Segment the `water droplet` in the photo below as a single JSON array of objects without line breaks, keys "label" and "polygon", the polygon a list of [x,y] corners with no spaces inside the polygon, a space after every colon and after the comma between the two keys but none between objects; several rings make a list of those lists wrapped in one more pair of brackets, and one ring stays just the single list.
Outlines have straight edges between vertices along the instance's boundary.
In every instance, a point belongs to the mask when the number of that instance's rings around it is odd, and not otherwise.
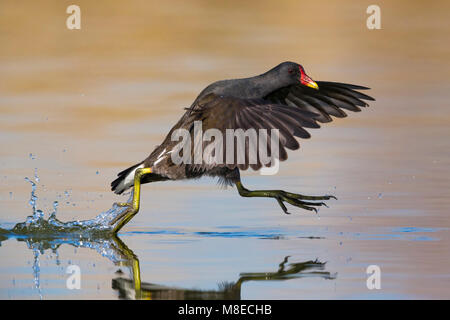
[{"label": "water droplet", "polygon": [[42,219],[44,215],[43,211],[38,209],[37,211],[36,209],[36,216],[38,219],[38,220]]},{"label": "water droplet", "polygon": [[29,203],[32,208],[33,216],[35,215],[36,211],[36,203],[37,197],[35,194],[36,188],[36,184],[27,177],[25,177],[25,181],[29,182],[32,186],[32,189],[30,198]]},{"label": "water droplet", "polygon": [[49,220],[57,219],[56,218],[57,210],[59,205],[58,201],[54,201],[53,204],[53,211],[50,215]]},{"label": "water droplet", "polygon": [[34,177],[36,182],[39,183],[40,182],[40,178],[38,177],[37,170],[39,169],[35,168],[34,171]]}]

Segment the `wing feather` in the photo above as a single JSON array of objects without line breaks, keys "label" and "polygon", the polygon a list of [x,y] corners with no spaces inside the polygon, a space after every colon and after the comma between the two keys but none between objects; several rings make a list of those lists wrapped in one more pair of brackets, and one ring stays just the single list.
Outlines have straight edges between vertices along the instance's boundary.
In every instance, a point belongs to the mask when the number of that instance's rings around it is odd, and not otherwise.
[{"label": "wing feather", "polygon": [[318,114],[315,120],[322,123],[329,122],[333,120],[332,116],[340,118],[348,116],[342,109],[357,112],[361,111],[361,107],[367,107],[368,103],[364,100],[374,101],[375,99],[357,90],[368,90],[369,88],[362,86],[336,82],[318,81],[319,90],[317,90],[299,84],[281,88],[271,93],[264,98],[270,101],[282,101],[283,104],[299,108],[301,110]]},{"label": "wing feather", "polygon": [[[332,121],[334,117],[340,118],[348,116],[343,110],[357,112],[368,105],[366,101],[373,101],[373,98],[358,91],[370,89],[363,86],[336,82],[318,81],[319,90],[316,90],[299,84],[281,88],[260,99],[245,99],[229,96],[218,95],[211,93],[201,98],[189,109],[189,118],[192,123],[198,120],[202,121],[203,132],[209,129],[217,129],[223,134],[223,163],[204,163],[193,166],[198,170],[206,170],[210,168],[220,166],[245,170],[249,168],[257,170],[272,163],[264,163],[260,158],[259,149],[264,147],[269,155],[271,147],[271,129],[278,129],[279,141],[279,161],[287,160],[286,149],[295,150],[301,147],[295,137],[306,139],[310,137],[310,133],[304,128],[321,128],[318,122],[323,123]],[[244,130],[255,129],[258,135],[260,129],[267,129],[267,137],[262,146],[259,138],[256,146],[250,139],[246,139],[243,147],[245,163],[238,163],[238,148],[236,144],[227,152],[226,129],[240,129]],[[202,137],[196,137],[192,135],[192,139],[200,143],[204,150],[213,141],[200,141]],[[232,163],[226,163],[227,155],[232,150],[234,157]],[[254,150],[258,150],[256,156],[256,163],[250,163],[251,155],[255,157]]]}]

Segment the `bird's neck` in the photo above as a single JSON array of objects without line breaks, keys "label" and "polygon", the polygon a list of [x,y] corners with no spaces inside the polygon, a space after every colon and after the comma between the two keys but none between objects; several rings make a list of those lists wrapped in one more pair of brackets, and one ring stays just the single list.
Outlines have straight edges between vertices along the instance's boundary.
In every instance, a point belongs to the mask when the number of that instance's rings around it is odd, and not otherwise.
[{"label": "bird's neck", "polygon": [[243,79],[245,82],[249,82],[250,86],[247,86],[248,90],[247,94],[249,98],[262,98],[266,96],[272,92],[278,89],[280,85],[277,81],[276,77],[275,77],[270,73],[268,72],[251,78]]}]

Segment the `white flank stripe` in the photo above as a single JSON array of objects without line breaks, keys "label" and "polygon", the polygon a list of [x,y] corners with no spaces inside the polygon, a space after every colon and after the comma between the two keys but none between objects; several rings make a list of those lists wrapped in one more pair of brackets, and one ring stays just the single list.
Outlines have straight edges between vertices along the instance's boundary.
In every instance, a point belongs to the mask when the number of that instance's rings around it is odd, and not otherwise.
[{"label": "white flank stripe", "polygon": [[158,157],[157,159],[158,159],[165,153],[166,149],[167,148],[165,148]]},{"label": "white flank stripe", "polygon": [[159,157],[153,164],[154,167],[156,165],[161,161],[166,157]]}]

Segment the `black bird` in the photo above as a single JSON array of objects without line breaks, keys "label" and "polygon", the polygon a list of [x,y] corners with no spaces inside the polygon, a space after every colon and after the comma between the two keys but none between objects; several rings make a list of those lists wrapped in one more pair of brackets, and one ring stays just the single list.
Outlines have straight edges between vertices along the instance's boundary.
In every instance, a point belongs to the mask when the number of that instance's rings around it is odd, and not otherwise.
[{"label": "black bird", "polygon": [[[335,197],[330,195],[320,196],[308,196],[277,190],[262,190],[252,191],[245,188],[240,181],[240,170],[252,169],[257,170],[264,166],[273,165],[273,159],[268,163],[263,162],[258,153],[255,161],[251,161],[251,142],[247,137],[244,148],[239,149],[238,145],[230,149],[225,148],[228,142],[223,144],[222,156],[216,149],[217,159],[192,163],[179,163],[173,161],[172,154],[181,151],[176,149],[180,142],[172,138],[172,134],[178,129],[184,129],[189,133],[192,144],[199,140],[203,151],[212,141],[203,141],[194,130],[196,120],[201,122],[201,133],[209,129],[217,129],[225,138],[227,129],[242,130],[278,129],[279,147],[278,159],[282,161],[287,159],[286,149],[295,150],[299,148],[299,144],[295,137],[309,138],[310,134],[303,128],[320,128],[319,123],[332,122],[332,116],[340,118],[347,116],[343,109],[357,112],[368,105],[364,100],[375,100],[357,90],[370,89],[362,86],[335,82],[313,81],[305,72],[302,66],[293,62],[283,62],[269,71],[257,76],[248,78],[217,81],[206,87],[171,130],[161,145],[157,146],[145,160],[119,173],[118,178],[111,183],[112,190],[119,195],[134,185],[133,203],[129,204],[121,204],[130,208],[114,221],[119,223],[114,227],[116,232],[132,218],[139,210],[140,184],[158,181],[198,178],[204,175],[217,177],[226,185],[236,185],[239,194],[244,197],[270,197],[276,199],[284,212],[288,213],[284,202],[308,210],[318,211],[314,206],[322,206],[326,203],[313,201],[328,200]],[[257,148],[270,149],[272,134],[268,134],[266,140],[259,141]],[[194,146],[189,153],[195,158]],[[231,150],[233,154],[228,159],[227,154]]]}]

